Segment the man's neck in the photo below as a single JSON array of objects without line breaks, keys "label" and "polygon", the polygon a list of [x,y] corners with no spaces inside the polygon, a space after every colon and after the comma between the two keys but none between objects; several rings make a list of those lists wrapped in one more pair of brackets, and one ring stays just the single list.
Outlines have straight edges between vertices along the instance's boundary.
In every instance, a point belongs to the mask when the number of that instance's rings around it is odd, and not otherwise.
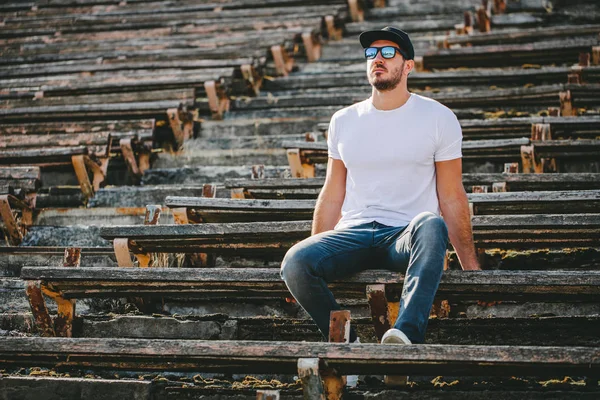
[{"label": "man's neck", "polygon": [[372,103],[375,108],[379,110],[384,111],[392,110],[398,108],[402,106],[407,102],[410,97],[410,93],[406,87],[400,86],[390,91],[379,91],[373,87],[372,94]]}]

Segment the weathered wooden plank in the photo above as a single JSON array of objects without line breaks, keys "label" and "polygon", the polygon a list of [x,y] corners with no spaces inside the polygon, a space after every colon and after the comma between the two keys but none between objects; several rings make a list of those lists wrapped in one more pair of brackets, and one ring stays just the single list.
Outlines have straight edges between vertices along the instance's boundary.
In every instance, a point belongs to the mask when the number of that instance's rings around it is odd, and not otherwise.
[{"label": "weathered wooden plank", "polygon": [[26,122],[18,124],[6,124],[0,125],[0,135],[14,135],[18,134],[27,135],[42,135],[76,133],[105,132],[117,133],[122,132],[135,132],[141,135],[153,132],[155,120],[151,119],[139,119],[141,120],[99,121],[67,121],[38,123]]},{"label": "weathered wooden plank", "polygon": [[40,180],[41,174],[39,167],[31,166],[21,166],[19,167],[0,167],[0,179],[13,180]]},{"label": "weathered wooden plank", "polygon": [[[315,200],[257,200],[221,199],[197,197],[174,197],[170,196],[166,198],[166,205],[172,208],[184,207],[188,209],[188,220],[192,222],[239,222],[282,219],[293,220],[310,219],[314,210]],[[584,190],[580,191],[511,192],[499,193],[485,193],[469,194],[468,199],[473,205],[473,214],[493,214],[500,213],[504,214],[559,213],[573,213],[596,212],[600,211],[600,190]]]},{"label": "weathered wooden plank", "polygon": [[[492,85],[523,84],[564,83],[566,75],[571,71],[571,67],[544,67],[528,69],[517,68],[503,69],[468,70],[425,72],[412,72],[407,83],[410,89],[424,89],[429,86],[436,87],[442,86],[479,85]],[[320,73],[301,73],[275,80],[265,82],[265,90],[287,90],[317,88],[353,87],[359,86],[364,87],[368,85],[367,75],[364,71],[338,72],[331,72],[327,71]]]},{"label": "weathered wooden plank", "polygon": [[325,180],[324,178],[298,179],[290,178],[271,178],[269,179],[231,179],[225,180],[224,185],[227,188],[263,189],[267,189],[271,188],[276,189],[301,189],[316,188],[320,189],[323,185]]},{"label": "weathered wooden plank", "polygon": [[[476,185],[490,185],[496,182],[506,182],[511,191],[548,190],[575,190],[600,189],[600,174],[594,173],[565,173],[543,174],[518,174],[496,173],[463,173],[463,183],[466,188]],[[243,188],[247,190],[269,190],[276,191],[313,189],[320,190],[324,183],[324,178],[299,179],[287,178],[271,178],[267,179],[229,179],[224,182],[225,188]]]},{"label": "weathered wooden plank", "polygon": [[87,398],[106,399],[115,398],[146,399],[151,397],[152,389],[152,381],[135,381],[131,380],[76,378],[32,376],[3,376],[0,380],[0,391],[4,393],[10,393],[13,398],[48,398],[55,399],[60,397],[75,400],[83,400]]},{"label": "weathered wooden plank", "polygon": [[425,69],[460,67],[484,67],[513,66],[528,63],[538,64],[563,63],[571,58],[573,64],[578,58],[580,52],[591,52],[591,47],[596,44],[597,38],[592,39],[568,39],[521,44],[511,44],[465,47],[457,49],[439,50],[428,52],[422,55]]},{"label": "weathered wooden plank", "polygon": [[327,343],[175,340],[41,338],[17,338],[9,337],[0,342],[0,362],[5,365],[28,365],[73,367],[78,366],[154,370],[185,370],[259,372],[295,373],[298,358],[319,358],[343,374],[372,374],[451,375],[518,375],[577,374],[586,375],[600,369],[600,349],[593,347],[484,346],[434,345],[385,346],[378,344],[349,344]]},{"label": "weathered wooden plank", "polygon": [[106,154],[107,147],[110,142],[111,136],[110,132],[97,132],[95,133],[71,134],[41,135],[8,135],[2,136],[2,143],[0,143],[0,149],[20,149],[24,150],[30,148],[48,147],[93,146],[99,146],[104,148],[103,154]]},{"label": "weathered wooden plank", "polygon": [[28,64],[0,67],[0,78],[4,79],[9,78],[60,75],[87,72],[93,73],[135,70],[150,70],[179,69],[183,70],[194,69],[208,69],[230,67],[237,67],[247,64],[254,64],[253,58],[238,58],[240,59],[204,60],[157,61],[120,62],[102,63],[103,64],[82,62],[72,63],[53,63],[29,65]]},{"label": "weathered wooden plank", "polygon": [[[186,106],[192,106],[193,100],[184,102],[176,101],[161,101],[134,103],[95,104],[85,105],[58,106],[42,107],[31,107],[7,110],[5,109],[0,109],[0,122],[5,123],[16,123],[35,120],[42,121],[59,121],[67,119],[90,119],[105,118],[109,119],[113,118],[157,118],[161,119],[165,118],[166,110],[170,108],[176,108],[183,104]],[[205,107],[206,112],[208,112],[208,106]]]},{"label": "weathered wooden plank", "polygon": [[0,150],[0,164],[23,164],[44,165],[56,163],[63,164],[71,164],[71,157],[75,155],[84,155],[88,154],[88,148],[84,146],[74,146],[72,147],[61,147],[37,149],[7,150]]},{"label": "weathered wooden plank", "polygon": [[482,45],[512,43],[532,42],[536,40],[547,40],[551,38],[592,36],[596,38],[600,30],[600,25],[594,24],[586,24],[575,26],[571,25],[563,26],[538,27],[525,29],[506,29],[484,33],[474,33],[470,35],[460,35],[448,37],[444,42],[449,46],[454,45]]},{"label": "weathered wooden plank", "polygon": [[467,189],[474,185],[491,185],[497,182],[502,182],[506,183],[506,191],[526,191],[549,190],[577,190],[600,189],[600,174],[592,173],[565,173],[543,174],[512,174],[506,173],[488,174],[468,173],[463,175],[463,183]]},{"label": "weathered wooden plank", "polygon": [[261,200],[249,200],[223,199],[199,197],[182,197],[168,196],[165,202],[167,206],[171,208],[180,207],[186,207],[204,209],[241,210],[239,211],[252,210],[261,210],[259,209],[270,210],[284,209],[291,210],[310,210],[314,208],[315,202],[311,200],[291,200],[283,201]]},{"label": "weathered wooden plank", "polygon": [[[99,235],[105,239],[128,238],[131,250],[147,252],[196,252],[253,253],[284,252],[296,242],[309,236],[311,221],[289,221],[285,222],[265,222],[152,226],[124,226],[102,227]],[[542,247],[546,246],[559,247],[579,245],[584,246],[593,246],[597,244],[597,237],[600,226],[600,214],[537,214],[533,215],[504,215],[474,216],[472,220],[476,244],[481,247]]]}]

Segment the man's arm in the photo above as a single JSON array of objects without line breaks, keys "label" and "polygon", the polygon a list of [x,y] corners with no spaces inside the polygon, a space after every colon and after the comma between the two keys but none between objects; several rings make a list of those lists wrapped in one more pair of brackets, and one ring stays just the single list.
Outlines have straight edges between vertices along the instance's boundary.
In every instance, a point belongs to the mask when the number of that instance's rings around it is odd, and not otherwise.
[{"label": "man's arm", "polygon": [[333,229],[341,217],[341,210],[345,197],[346,175],[346,168],[343,161],[329,157],[326,176],[324,185],[319,195],[315,208],[312,227],[312,235]]},{"label": "man's arm", "polygon": [[471,224],[471,218],[469,210],[468,201],[462,182],[462,159],[458,158],[453,160],[436,162],[436,178],[437,192],[441,211],[448,228],[449,238],[457,254],[463,270],[480,270],[479,262],[475,253]]}]

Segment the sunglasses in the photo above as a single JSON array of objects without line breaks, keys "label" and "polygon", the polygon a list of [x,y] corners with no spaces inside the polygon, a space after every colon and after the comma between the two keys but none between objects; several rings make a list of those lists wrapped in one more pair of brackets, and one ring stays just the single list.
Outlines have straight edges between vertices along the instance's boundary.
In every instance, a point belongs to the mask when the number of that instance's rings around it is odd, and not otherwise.
[{"label": "sunglasses", "polygon": [[390,46],[386,46],[384,47],[369,47],[365,49],[365,58],[369,60],[375,59],[379,51],[381,51],[382,57],[385,59],[393,59],[397,52],[401,54],[404,58],[408,58],[407,57],[406,53],[398,47]]}]

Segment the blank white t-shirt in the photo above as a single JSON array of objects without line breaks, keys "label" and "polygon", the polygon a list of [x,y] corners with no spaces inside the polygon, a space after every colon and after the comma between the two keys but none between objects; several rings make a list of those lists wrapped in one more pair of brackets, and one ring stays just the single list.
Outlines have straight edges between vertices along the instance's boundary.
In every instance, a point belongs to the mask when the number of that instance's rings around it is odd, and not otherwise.
[{"label": "blank white t-shirt", "polygon": [[407,102],[401,107],[387,111],[378,110],[373,106],[371,98],[338,111],[332,117],[328,133],[328,145],[329,157],[342,160],[347,168],[346,193],[341,212],[342,216],[334,229],[338,230],[374,221],[390,226],[405,226],[418,214],[427,211],[440,215],[440,211],[436,188],[435,162],[451,160],[461,157],[462,134],[460,124],[452,111],[438,102],[412,93]]}]

